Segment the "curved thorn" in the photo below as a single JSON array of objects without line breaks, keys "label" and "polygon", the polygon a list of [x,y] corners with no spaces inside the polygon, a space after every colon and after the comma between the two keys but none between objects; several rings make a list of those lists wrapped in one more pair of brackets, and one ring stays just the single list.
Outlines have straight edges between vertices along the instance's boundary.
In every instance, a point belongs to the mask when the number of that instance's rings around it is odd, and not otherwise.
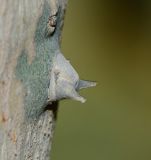
[{"label": "curved thorn", "polygon": [[70,92],[70,94],[69,92],[67,96],[72,99],[77,101],[81,101],[79,102],[83,103],[87,100],[86,99],[79,95],[73,87]]}]

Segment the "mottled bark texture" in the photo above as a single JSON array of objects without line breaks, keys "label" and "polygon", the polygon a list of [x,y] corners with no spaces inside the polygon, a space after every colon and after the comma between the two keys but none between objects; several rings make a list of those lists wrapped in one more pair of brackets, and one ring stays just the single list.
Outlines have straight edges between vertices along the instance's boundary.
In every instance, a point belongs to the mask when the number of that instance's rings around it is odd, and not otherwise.
[{"label": "mottled bark texture", "polygon": [[[0,0],[0,160],[48,160],[50,155],[51,145],[54,130],[57,106],[57,102],[52,103],[52,105],[48,105],[48,88],[51,82],[50,79],[50,73],[54,57],[56,53],[60,48],[60,37],[66,4],[66,0]],[[56,26],[53,26],[49,20],[52,15],[55,15],[56,21]],[[49,25],[56,28],[53,28],[48,29]]]}]

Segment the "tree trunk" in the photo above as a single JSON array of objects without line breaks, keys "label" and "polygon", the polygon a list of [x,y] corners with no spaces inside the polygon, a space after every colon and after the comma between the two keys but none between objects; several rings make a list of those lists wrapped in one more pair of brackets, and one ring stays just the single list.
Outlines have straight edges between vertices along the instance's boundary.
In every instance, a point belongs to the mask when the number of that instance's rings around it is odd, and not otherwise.
[{"label": "tree trunk", "polygon": [[48,88],[51,82],[50,77],[50,72],[52,68],[53,59],[60,47],[60,36],[63,23],[63,19],[66,5],[66,0],[0,0],[0,160],[48,160],[49,156],[56,118],[57,106],[57,102],[53,102],[52,104],[48,104]]}]

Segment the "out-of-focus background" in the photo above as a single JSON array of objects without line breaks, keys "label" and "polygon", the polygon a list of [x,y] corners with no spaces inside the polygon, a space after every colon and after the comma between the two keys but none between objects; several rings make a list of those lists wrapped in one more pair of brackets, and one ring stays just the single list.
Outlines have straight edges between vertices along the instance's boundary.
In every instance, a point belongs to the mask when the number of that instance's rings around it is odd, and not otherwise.
[{"label": "out-of-focus background", "polygon": [[98,82],[97,88],[84,89],[80,94],[87,98],[87,102],[83,104],[74,101],[68,100],[61,101],[60,104],[57,125],[53,144],[53,148],[51,156],[52,160],[151,160],[151,2],[142,0],[116,0],[112,1],[108,0],[69,0],[63,33],[62,46],[62,51],[79,73],[80,77],[84,79],[93,80]]}]

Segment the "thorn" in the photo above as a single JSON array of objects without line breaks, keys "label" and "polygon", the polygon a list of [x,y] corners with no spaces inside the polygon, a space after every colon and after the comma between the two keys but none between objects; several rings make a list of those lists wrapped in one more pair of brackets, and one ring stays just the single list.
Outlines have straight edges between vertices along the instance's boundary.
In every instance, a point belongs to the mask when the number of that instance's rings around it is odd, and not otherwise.
[{"label": "thorn", "polygon": [[[86,99],[79,95],[73,87],[72,88],[70,88],[70,90],[68,90],[68,92],[66,93],[67,97],[66,98],[69,98],[77,101],[80,101],[81,103],[85,103]],[[69,87],[69,86],[68,86]],[[71,87],[71,86],[70,87]]]},{"label": "thorn", "polygon": [[77,89],[79,90],[83,88],[87,88],[96,86],[97,83],[95,82],[87,81],[83,80],[79,80],[79,83]]}]

